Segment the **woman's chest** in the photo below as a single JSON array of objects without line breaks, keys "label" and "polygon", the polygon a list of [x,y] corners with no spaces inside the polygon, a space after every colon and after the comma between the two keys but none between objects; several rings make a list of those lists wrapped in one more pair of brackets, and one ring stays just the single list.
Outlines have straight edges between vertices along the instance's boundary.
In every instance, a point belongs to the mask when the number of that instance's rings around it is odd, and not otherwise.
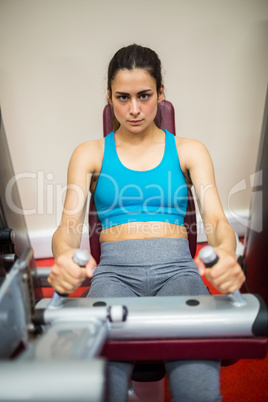
[{"label": "woman's chest", "polygon": [[150,145],[150,147],[143,146],[121,147],[116,147],[116,152],[118,160],[123,166],[129,169],[137,171],[147,171],[155,168],[160,164],[163,159],[165,151],[165,143],[157,143]]}]

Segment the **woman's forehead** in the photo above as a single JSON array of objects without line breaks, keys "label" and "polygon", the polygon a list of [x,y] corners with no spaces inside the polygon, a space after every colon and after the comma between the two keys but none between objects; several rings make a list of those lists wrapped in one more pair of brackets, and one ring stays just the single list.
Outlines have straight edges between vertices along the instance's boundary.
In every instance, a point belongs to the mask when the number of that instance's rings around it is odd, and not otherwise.
[{"label": "woman's forehead", "polygon": [[137,68],[130,70],[126,69],[122,69],[118,71],[113,80],[112,83],[113,90],[116,90],[124,92],[132,91],[136,89],[138,91],[146,89],[156,89],[156,84],[155,80],[148,71],[144,69]]}]

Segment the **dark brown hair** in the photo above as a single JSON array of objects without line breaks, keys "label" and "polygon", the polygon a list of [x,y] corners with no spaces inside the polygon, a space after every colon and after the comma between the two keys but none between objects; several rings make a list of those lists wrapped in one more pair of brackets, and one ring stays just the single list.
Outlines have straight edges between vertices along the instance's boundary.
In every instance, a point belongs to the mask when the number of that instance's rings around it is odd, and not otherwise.
[{"label": "dark brown hair", "polygon": [[[135,44],[122,48],[117,51],[111,60],[109,64],[108,71],[108,78],[107,87],[112,95],[112,90],[111,86],[112,82],[116,75],[118,71],[124,69],[131,70],[137,68],[145,69],[156,81],[156,88],[158,93],[160,89],[162,84],[161,62],[156,52],[149,48],[145,47]],[[114,128],[115,130],[119,128],[119,124],[117,120],[113,116],[114,122]]]}]

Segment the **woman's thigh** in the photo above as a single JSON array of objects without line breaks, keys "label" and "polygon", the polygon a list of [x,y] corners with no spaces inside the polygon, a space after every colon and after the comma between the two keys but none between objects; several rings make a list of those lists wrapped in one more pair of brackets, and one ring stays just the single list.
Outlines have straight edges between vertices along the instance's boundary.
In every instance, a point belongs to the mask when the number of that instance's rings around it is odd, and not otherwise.
[{"label": "woman's thigh", "polygon": [[174,275],[166,281],[157,293],[156,296],[171,296],[204,295],[208,295],[209,293],[208,289],[204,284],[201,276],[197,273],[188,273],[181,275],[183,274]]},{"label": "woman's thigh", "polygon": [[95,298],[100,297],[104,298],[115,297],[135,297],[136,295],[133,290],[119,279],[114,277],[109,277],[109,275],[104,275],[97,278],[93,278],[87,297],[91,297]]}]

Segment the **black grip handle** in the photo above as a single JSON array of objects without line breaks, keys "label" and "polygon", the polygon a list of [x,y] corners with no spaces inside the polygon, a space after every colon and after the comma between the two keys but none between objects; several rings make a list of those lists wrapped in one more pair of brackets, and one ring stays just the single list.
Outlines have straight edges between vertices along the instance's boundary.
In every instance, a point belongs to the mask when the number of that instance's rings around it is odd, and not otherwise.
[{"label": "black grip handle", "polygon": [[[219,259],[219,258],[214,250],[211,246],[206,246],[200,250],[199,255],[200,258],[208,269],[212,267],[216,264]],[[235,290],[232,294],[235,299],[237,305],[240,306],[245,305],[246,303],[245,299],[244,299],[239,290]]]},{"label": "black grip handle", "polygon": [[211,246],[206,246],[200,250],[199,255],[200,258],[208,269],[212,267],[218,262],[219,258],[215,251],[214,250]]}]

